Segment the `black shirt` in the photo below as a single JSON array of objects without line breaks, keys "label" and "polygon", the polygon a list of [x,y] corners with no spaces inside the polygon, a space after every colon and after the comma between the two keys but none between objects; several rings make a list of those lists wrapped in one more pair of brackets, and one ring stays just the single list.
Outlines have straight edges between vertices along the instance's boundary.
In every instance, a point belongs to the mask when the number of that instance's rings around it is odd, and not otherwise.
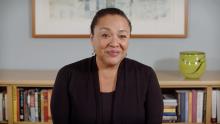
[{"label": "black shirt", "polygon": [[113,103],[112,105],[114,98],[114,92],[110,92],[106,93],[102,92],[101,95],[102,112],[103,124],[111,124],[112,122],[112,109],[113,107],[112,108]]}]

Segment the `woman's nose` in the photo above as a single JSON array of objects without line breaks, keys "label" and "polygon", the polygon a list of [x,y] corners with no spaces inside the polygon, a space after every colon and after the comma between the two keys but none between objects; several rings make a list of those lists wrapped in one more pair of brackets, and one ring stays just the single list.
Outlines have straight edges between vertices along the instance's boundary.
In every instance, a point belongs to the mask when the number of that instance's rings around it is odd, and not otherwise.
[{"label": "woman's nose", "polygon": [[119,39],[116,37],[112,37],[111,41],[110,42],[110,46],[115,47],[119,46]]}]

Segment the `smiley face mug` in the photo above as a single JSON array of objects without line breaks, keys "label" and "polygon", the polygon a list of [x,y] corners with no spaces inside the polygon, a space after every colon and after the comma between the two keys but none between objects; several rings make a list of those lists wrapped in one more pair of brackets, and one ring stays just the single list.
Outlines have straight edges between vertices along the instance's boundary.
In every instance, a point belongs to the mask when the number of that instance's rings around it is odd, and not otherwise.
[{"label": "smiley face mug", "polygon": [[184,76],[185,78],[190,79],[198,79],[202,76],[205,71],[206,65],[206,60],[205,53],[200,51],[182,51],[181,53],[180,51],[179,62],[179,67],[180,71]]}]

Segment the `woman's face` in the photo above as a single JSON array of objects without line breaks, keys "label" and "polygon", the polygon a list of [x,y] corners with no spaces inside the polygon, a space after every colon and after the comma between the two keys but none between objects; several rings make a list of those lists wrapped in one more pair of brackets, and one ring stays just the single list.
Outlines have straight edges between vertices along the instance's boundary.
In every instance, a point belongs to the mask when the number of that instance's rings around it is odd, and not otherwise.
[{"label": "woman's face", "polygon": [[91,35],[91,42],[93,47],[94,47],[96,55],[97,59],[96,57],[97,62],[103,65],[104,66],[114,66],[120,64],[120,63],[125,56],[126,56],[128,47],[128,40],[130,37],[130,28],[128,23],[126,19],[123,17],[119,15],[107,15],[102,17],[98,20],[98,21],[94,29],[94,33],[95,34]]}]

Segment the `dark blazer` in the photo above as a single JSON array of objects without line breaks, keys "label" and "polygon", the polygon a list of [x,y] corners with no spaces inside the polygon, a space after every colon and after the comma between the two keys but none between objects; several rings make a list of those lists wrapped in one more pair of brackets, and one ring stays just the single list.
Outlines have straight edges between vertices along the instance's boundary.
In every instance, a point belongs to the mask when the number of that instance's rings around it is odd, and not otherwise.
[{"label": "dark blazer", "polygon": [[[51,110],[52,114],[53,124],[103,124],[102,122],[101,99],[100,94],[98,72],[95,56],[82,60],[68,65],[59,70],[54,86],[51,101]],[[159,124],[162,122],[163,104],[161,92],[157,78],[155,73],[152,68],[130,59],[124,58],[119,67],[117,78],[114,101],[113,102],[113,109],[112,124]]]}]

